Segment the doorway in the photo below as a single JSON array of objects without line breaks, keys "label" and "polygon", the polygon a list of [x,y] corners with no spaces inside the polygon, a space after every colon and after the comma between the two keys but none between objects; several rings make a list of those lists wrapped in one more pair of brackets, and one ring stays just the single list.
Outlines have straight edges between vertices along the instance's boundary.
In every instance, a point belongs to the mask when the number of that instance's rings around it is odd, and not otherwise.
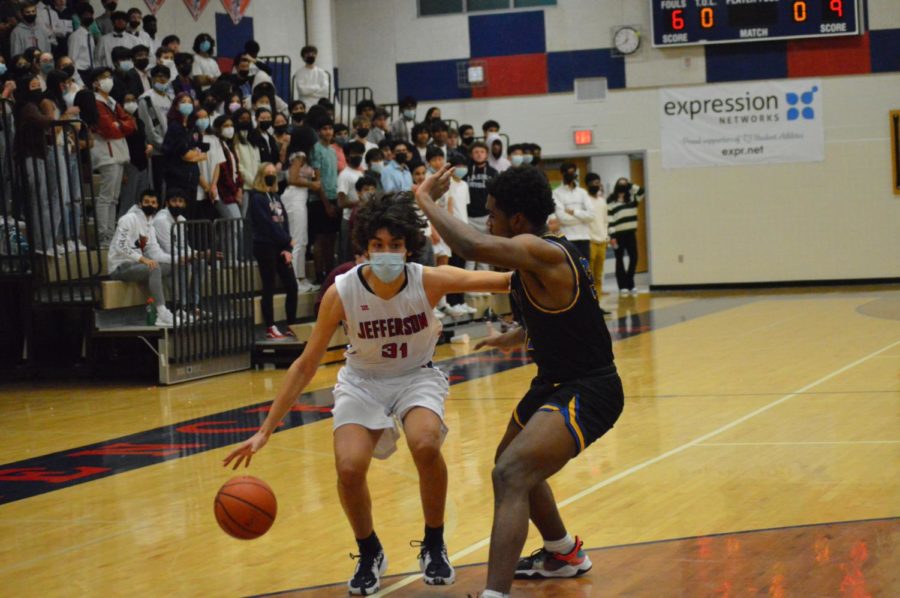
[{"label": "doorway", "polygon": [[[632,153],[602,154],[590,156],[578,156],[557,158],[543,161],[543,169],[553,190],[563,183],[559,168],[563,162],[571,162],[575,164],[580,174],[579,184],[585,188],[584,178],[590,171],[600,175],[605,196],[611,191],[617,179],[623,176],[642,187],[646,187],[645,166],[645,157],[643,152]],[[639,203],[638,218],[638,231],[637,236],[639,257],[636,272],[640,274],[649,274],[648,244],[648,226],[646,212],[646,201]],[[613,251],[610,247],[607,251],[607,265],[604,269],[604,279],[615,271]],[[640,286],[649,287],[649,276],[644,276]]]}]

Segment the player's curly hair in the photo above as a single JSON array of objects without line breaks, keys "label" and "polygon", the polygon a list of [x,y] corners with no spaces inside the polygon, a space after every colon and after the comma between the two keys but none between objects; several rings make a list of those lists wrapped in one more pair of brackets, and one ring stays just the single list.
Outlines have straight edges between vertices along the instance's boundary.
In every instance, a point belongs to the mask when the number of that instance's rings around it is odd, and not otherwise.
[{"label": "player's curly hair", "polygon": [[370,239],[374,238],[378,230],[385,228],[395,237],[404,239],[407,251],[413,255],[417,254],[425,244],[424,228],[428,225],[417,209],[413,195],[408,192],[378,194],[358,210],[351,237],[356,248],[362,252],[366,251]]},{"label": "player's curly hair", "polygon": [[497,177],[489,181],[487,187],[488,193],[494,197],[496,206],[509,217],[521,212],[538,231],[546,226],[547,219],[554,211],[554,201],[549,184],[544,174],[537,168],[530,166],[521,166],[507,169]]}]

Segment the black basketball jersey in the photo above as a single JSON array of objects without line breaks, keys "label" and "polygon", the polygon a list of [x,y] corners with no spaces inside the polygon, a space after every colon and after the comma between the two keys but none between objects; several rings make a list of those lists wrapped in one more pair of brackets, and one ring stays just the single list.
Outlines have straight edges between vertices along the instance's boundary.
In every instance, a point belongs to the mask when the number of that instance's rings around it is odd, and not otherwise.
[{"label": "black basketball jersey", "polygon": [[575,295],[571,305],[559,310],[550,310],[540,306],[529,294],[518,271],[513,272],[511,284],[511,293],[516,318],[525,327],[527,338],[526,343],[527,349],[538,366],[540,377],[550,381],[566,381],[582,377],[613,364],[614,359],[611,338],[600,309],[588,260],[563,236],[545,234],[541,238],[560,247],[565,251],[575,278]]}]

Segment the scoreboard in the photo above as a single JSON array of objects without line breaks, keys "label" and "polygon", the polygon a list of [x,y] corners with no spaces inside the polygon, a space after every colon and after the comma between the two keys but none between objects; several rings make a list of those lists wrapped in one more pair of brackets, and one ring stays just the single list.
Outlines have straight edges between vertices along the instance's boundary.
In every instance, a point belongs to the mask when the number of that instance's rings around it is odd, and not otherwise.
[{"label": "scoreboard", "polygon": [[861,30],[858,0],[651,0],[653,45],[657,47],[816,37],[828,37],[859,34]]}]

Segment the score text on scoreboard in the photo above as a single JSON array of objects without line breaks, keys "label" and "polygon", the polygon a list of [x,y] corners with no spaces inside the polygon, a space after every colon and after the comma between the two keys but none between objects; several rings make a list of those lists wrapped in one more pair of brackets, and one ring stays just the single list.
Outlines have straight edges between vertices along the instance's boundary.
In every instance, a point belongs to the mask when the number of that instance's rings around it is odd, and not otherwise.
[{"label": "score text on scoreboard", "polygon": [[658,47],[813,37],[825,37],[860,34],[858,0],[651,0],[653,45]]}]

